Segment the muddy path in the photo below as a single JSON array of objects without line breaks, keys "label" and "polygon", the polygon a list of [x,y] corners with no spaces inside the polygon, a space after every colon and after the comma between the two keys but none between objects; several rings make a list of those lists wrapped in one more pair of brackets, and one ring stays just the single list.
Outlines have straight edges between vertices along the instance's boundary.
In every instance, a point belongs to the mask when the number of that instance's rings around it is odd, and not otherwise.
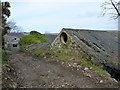
[{"label": "muddy path", "polygon": [[21,78],[20,81],[16,82],[19,84],[18,88],[24,87],[25,88],[59,88],[63,87],[68,88],[102,88],[100,87],[106,88],[110,87],[108,88],[118,87],[118,85],[117,84],[113,84],[112,81],[107,80],[109,81],[103,79],[103,77],[100,77],[96,75],[98,74],[94,74],[93,76],[94,77],[85,75],[85,73],[82,69],[76,70],[66,66],[66,65],[60,63],[55,60],[51,60],[50,58],[36,58],[30,55],[26,55],[25,53],[21,52],[10,52],[9,54],[8,52],[9,60],[11,64],[15,69],[19,78]]}]

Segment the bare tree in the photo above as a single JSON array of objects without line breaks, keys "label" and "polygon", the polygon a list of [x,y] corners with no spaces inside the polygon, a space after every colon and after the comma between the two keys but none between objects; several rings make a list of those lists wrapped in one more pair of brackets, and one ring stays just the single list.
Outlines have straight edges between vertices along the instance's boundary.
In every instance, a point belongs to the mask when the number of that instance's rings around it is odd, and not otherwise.
[{"label": "bare tree", "polygon": [[8,32],[10,33],[10,31],[15,29],[17,27],[15,22],[13,21],[8,21],[7,24],[7,26],[11,27],[10,28]]},{"label": "bare tree", "polygon": [[18,33],[22,32],[23,30],[21,26],[16,25],[16,22],[12,21],[8,21],[10,22],[7,22],[7,24],[10,28],[9,32],[13,32]]},{"label": "bare tree", "polygon": [[23,32],[23,28],[21,26],[17,26],[15,29],[16,34],[17,33],[19,33]]},{"label": "bare tree", "polygon": [[103,11],[103,15],[107,14],[111,14],[113,19],[117,19],[120,15],[120,1],[110,0],[108,0],[104,2],[101,7],[104,9],[102,9]]}]

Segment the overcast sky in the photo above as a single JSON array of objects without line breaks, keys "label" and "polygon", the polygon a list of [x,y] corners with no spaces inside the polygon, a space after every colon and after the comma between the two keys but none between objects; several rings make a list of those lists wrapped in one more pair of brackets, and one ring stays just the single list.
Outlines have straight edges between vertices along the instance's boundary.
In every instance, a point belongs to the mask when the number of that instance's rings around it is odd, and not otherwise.
[{"label": "overcast sky", "polygon": [[6,0],[9,1],[11,5],[11,15],[9,19],[9,21],[14,21],[20,26],[27,32],[29,31],[36,30],[42,33],[50,32],[53,33],[59,33],[62,28],[74,28],[83,29],[102,30],[117,30],[118,26],[117,24],[117,20],[111,20],[109,15],[103,17],[101,14],[102,10],[101,5],[105,0]]}]

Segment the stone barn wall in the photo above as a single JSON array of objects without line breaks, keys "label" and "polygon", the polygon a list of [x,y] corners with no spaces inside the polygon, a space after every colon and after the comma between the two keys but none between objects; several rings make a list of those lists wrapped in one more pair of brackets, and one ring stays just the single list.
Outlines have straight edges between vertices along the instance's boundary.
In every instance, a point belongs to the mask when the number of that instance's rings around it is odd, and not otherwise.
[{"label": "stone barn wall", "polygon": [[79,39],[74,35],[63,30],[62,30],[60,34],[58,35],[54,41],[51,46],[51,50],[54,51],[51,53],[55,53],[53,54],[57,56],[55,57],[58,57],[66,61],[69,60],[76,61],[80,62],[78,61],[85,59],[90,59],[92,58],[83,51],[85,50],[82,50],[81,45],[77,42],[79,42]]},{"label": "stone barn wall", "polygon": [[20,46],[19,43],[17,43],[13,42],[15,43],[10,43],[6,44],[6,49],[12,51],[16,51],[20,50]]},{"label": "stone barn wall", "polygon": [[[84,65],[89,67],[89,65],[93,66],[95,66],[96,63],[98,67],[103,68],[103,64],[105,69],[110,73],[112,77],[117,78],[115,79],[120,80],[120,78],[118,77],[120,74],[120,67],[118,65],[119,61],[117,56],[118,54],[117,45],[118,47],[119,42],[117,40],[117,34],[113,32],[103,31],[96,31],[92,30],[92,31],[85,30],[81,30],[65,29],[65,30],[63,29],[53,42],[51,45],[51,49],[50,52],[52,52],[53,56],[55,56],[60,59],[59,60],[76,62],[80,64],[80,65]],[[92,62],[92,65],[91,64]]]},{"label": "stone barn wall", "polygon": [[[62,29],[62,30],[58,36],[56,38],[51,45],[51,49],[56,56],[57,57],[63,56],[61,58],[65,57],[65,59],[67,58],[71,60],[72,59],[79,60],[83,59],[83,56],[86,60],[86,57],[90,57],[92,61],[99,63],[108,63],[114,65],[118,65],[117,52],[117,44],[118,46],[117,38],[117,34],[113,32],[101,31],[87,30],[71,29]],[[114,45],[114,47],[110,46],[113,45]]]}]

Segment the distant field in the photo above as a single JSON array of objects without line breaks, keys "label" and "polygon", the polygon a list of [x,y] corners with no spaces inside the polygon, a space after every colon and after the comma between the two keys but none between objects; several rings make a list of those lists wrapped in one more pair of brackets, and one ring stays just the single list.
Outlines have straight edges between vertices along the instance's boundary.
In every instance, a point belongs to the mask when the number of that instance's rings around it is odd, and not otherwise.
[{"label": "distant field", "polygon": [[120,35],[120,31],[110,31],[112,32],[119,33]]}]

